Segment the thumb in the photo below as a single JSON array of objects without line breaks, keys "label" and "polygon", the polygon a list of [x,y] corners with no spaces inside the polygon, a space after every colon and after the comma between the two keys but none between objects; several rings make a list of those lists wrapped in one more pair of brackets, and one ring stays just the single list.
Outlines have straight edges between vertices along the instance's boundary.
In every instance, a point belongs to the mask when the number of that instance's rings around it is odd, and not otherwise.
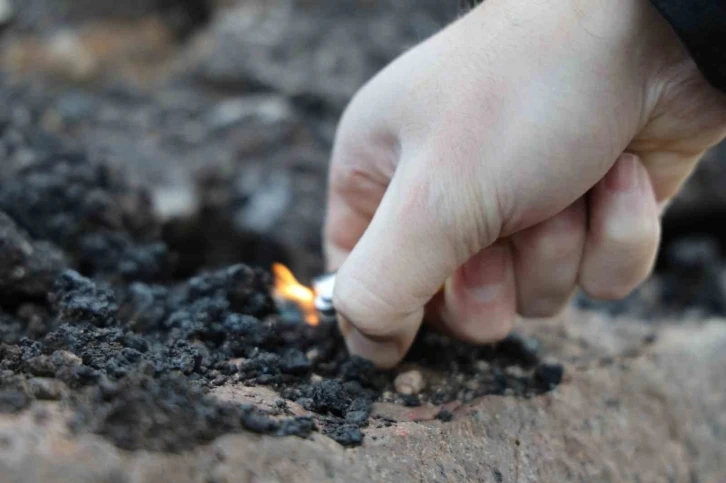
[{"label": "thumb", "polygon": [[411,345],[423,318],[424,307],[444,284],[447,278],[465,261],[480,249],[496,240],[499,220],[483,197],[457,187],[454,178],[461,179],[461,174],[440,169],[441,163],[407,163],[402,160],[369,226],[337,273],[334,302],[339,315],[339,323],[350,352],[366,358],[383,368],[392,367],[401,360]]}]

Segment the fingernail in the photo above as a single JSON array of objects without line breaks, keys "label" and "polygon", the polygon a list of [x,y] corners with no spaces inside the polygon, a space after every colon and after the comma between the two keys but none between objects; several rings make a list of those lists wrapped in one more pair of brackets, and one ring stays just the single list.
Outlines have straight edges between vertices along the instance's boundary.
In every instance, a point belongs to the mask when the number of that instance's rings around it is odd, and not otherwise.
[{"label": "fingernail", "polygon": [[622,154],[618,160],[605,177],[605,184],[608,189],[618,192],[627,192],[632,190],[638,186],[638,166],[639,160],[635,155],[629,154]]},{"label": "fingernail", "polygon": [[462,275],[468,292],[477,300],[485,303],[495,299],[500,293],[505,284],[507,275],[506,271],[507,259],[508,255],[506,247],[495,245],[481,251],[464,264],[462,271]]},{"label": "fingernail", "polygon": [[345,335],[346,344],[350,353],[372,361],[377,366],[381,368],[389,368],[395,366],[401,358],[400,350],[398,344],[392,341],[377,341],[369,338],[360,332],[357,328],[351,326],[346,336]]}]

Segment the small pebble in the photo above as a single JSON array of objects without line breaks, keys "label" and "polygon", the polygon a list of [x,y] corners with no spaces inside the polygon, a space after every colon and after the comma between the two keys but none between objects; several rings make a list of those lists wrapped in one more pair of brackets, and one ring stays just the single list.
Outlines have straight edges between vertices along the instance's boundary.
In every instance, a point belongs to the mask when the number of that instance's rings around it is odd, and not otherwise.
[{"label": "small pebble", "polygon": [[545,387],[545,389],[552,390],[561,383],[564,371],[564,367],[560,364],[556,363],[542,363],[535,368],[534,377],[535,382]]},{"label": "small pebble", "polygon": [[436,416],[437,419],[443,422],[448,422],[452,420],[453,418],[453,414],[449,411],[445,409],[441,409],[439,413]]},{"label": "small pebble", "polygon": [[292,349],[285,353],[281,360],[280,369],[284,374],[299,375],[307,373],[311,367],[311,362],[305,354],[298,350]]},{"label": "small pebble", "polygon": [[416,370],[412,370],[399,374],[394,381],[394,387],[399,394],[406,395],[414,395],[420,393],[425,386],[425,381],[420,371]]},{"label": "small pebble", "polygon": [[345,424],[336,427],[331,431],[326,434],[344,447],[356,446],[362,443],[364,436],[363,434],[357,426],[349,424]]}]

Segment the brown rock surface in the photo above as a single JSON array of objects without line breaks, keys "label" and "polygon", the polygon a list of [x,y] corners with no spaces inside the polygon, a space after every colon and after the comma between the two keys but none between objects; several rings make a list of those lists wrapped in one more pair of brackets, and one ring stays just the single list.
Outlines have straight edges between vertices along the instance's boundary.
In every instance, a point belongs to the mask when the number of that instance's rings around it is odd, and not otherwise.
[{"label": "brown rock surface", "polygon": [[[453,421],[399,422],[408,419],[431,419],[435,408],[417,408],[411,410],[429,417],[414,418],[397,415],[399,421],[389,427],[369,428],[363,447],[347,450],[318,433],[310,440],[264,437],[248,434],[229,435],[195,451],[179,455],[120,451],[96,435],[71,436],[65,424],[66,413],[54,403],[42,403],[18,416],[0,417],[0,480],[10,482],[41,481],[64,482],[144,482],[393,481],[500,481],[715,482],[726,481],[726,463],[723,459],[726,442],[726,325],[721,321],[688,321],[654,328],[628,319],[614,320],[588,313],[572,312],[564,320],[535,323],[524,328],[541,339],[545,352],[566,362],[565,380],[554,392],[528,400],[505,397],[487,397],[455,409]],[[273,399],[275,395],[248,388],[239,391],[239,400]],[[219,392],[219,397],[235,397],[233,387]],[[376,409],[378,414],[396,415],[383,406]]]}]

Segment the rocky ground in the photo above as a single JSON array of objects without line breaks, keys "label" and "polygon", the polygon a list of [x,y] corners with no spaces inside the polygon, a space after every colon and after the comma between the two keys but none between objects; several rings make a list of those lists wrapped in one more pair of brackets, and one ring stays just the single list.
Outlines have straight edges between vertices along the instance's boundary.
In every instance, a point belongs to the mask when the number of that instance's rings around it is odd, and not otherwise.
[{"label": "rocky ground", "polygon": [[[562,320],[532,324],[525,330],[540,338],[547,353],[566,359],[566,378],[557,390],[528,400],[509,396],[487,396],[452,409],[452,421],[437,421],[431,408],[408,409],[386,403],[374,403],[373,414],[389,421],[391,425],[367,428],[364,445],[350,450],[315,432],[310,438],[257,436],[248,432],[227,435],[180,454],[121,450],[106,438],[90,434],[75,435],[67,428],[68,409],[55,403],[39,403],[19,416],[0,417],[0,461],[5,481],[253,482],[260,481],[468,481],[501,482],[506,481],[721,482],[725,473],[723,458],[726,393],[723,380],[726,328],[722,321],[691,321],[659,328],[655,340],[651,328],[627,318],[616,320],[575,311]],[[231,387],[212,391],[223,400],[274,406],[277,395],[259,388]]]},{"label": "rocky ground", "polygon": [[4,106],[0,129],[0,481],[638,481],[717,482],[726,480],[726,390],[722,375],[726,366],[726,311],[721,221],[725,214],[723,150],[712,153],[665,218],[665,244],[657,275],[626,302],[599,305],[580,296],[576,306],[561,319],[520,324],[515,335],[497,346],[473,348],[425,331],[402,367],[384,374],[346,354],[332,326],[306,327],[294,312],[280,312],[270,296],[269,263],[282,260],[306,281],[321,270],[320,239],[327,158],[337,119],[351,93],[389,60],[457,15],[455,0],[347,0],[334,3],[296,0],[136,0],[132,2],[34,0],[7,4],[0,41],[0,100]]}]

